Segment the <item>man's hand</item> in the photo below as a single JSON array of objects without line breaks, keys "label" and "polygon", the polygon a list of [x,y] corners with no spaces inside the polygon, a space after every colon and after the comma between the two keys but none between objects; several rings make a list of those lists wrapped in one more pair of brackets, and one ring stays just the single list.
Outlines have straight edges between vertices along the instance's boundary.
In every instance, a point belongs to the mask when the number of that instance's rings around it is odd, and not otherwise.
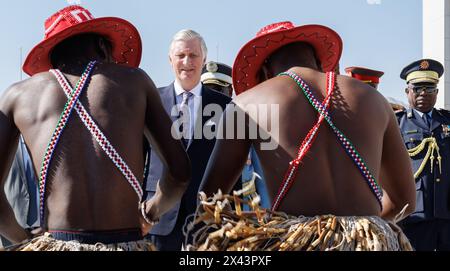
[{"label": "man's hand", "polygon": [[35,238],[39,236],[44,234],[45,232],[42,227],[37,227],[35,228],[28,228],[24,229],[27,235],[27,239],[26,239],[21,242],[26,242]]},{"label": "man's hand", "polygon": [[31,239],[32,239],[41,235],[45,233],[45,231],[40,227],[36,227],[38,228],[33,228],[29,231],[31,236],[30,240]]},{"label": "man's hand", "polygon": [[147,235],[150,231],[154,224],[148,224],[142,216],[139,217],[141,230],[142,236],[143,236]]},{"label": "man's hand", "polygon": [[153,226],[159,222],[159,220],[152,218],[155,216],[150,213],[150,212],[152,208],[152,203],[150,199],[149,201],[145,201],[141,203],[139,208],[140,214],[141,214],[139,218],[140,220],[141,231],[143,236],[147,235]]}]

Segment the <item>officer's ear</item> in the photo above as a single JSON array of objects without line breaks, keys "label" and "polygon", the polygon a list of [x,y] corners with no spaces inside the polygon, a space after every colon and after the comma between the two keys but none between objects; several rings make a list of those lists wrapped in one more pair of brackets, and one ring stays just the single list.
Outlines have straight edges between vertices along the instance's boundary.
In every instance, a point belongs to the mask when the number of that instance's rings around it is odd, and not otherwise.
[{"label": "officer's ear", "polygon": [[409,88],[405,88],[405,93],[408,94],[409,94]]}]

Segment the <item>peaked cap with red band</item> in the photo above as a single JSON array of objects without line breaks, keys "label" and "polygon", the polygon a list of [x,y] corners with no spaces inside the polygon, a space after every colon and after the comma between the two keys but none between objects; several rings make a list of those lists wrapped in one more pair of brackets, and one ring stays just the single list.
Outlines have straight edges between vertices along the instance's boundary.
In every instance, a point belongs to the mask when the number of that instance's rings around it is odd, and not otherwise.
[{"label": "peaked cap with red band", "polygon": [[86,33],[93,33],[101,35],[107,38],[112,44],[112,55],[117,64],[121,64],[133,67],[138,67],[141,61],[142,45],[140,36],[136,28],[129,22],[123,19],[114,17],[104,17],[95,19],[87,9],[77,5],[71,5],[57,12],[45,21],[45,32],[44,39],[30,51],[24,63],[23,68],[24,72],[31,76],[37,73],[47,71],[52,68],[50,57],[52,49],[63,40],[76,35]]},{"label": "peaked cap with red band", "polygon": [[384,74],[384,72],[376,70],[366,68],[362,67],[347,67],[345,70],[348,76],[352,77],[359,80],[367,83],[371,83],[378,84],[380,80],[380,79]]},{"label": "peaked cap with red band", "polygon": [[290,22],[279,22],[267,26],[261,29],[256,35],[256,37],[243,46],[236,57],[233,67],[233,84],[237,95],[251,88],[260,83],[259,74],[261,68],[265,60],[273,53],[280,48],[288,44],[298,42],[304,42],[309,44],[314,48],[316,56],[320,61],[323,72],[333,71],[337,65],[341,56],[343,47],[341,38],[336,32],[329,28],[321,25],[305,25],[296,27]]}]

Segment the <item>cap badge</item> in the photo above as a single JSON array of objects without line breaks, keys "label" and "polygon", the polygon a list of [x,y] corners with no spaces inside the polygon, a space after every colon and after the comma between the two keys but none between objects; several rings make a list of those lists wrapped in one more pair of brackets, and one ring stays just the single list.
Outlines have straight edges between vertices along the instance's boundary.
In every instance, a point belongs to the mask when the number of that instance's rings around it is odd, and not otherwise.
[{"label": "cap badge", "polygon": [[208,72],[213,72],[211,73],[217,72],[218,68],[217,64],[214,62],[209,62],[208,64],[207,62],[206,68]]},{"label": "cap badge", "polygon": [[420,69],[424,70],[428,69],[430,65],[428,61],[425,60],[421,62],[420,65]]}]

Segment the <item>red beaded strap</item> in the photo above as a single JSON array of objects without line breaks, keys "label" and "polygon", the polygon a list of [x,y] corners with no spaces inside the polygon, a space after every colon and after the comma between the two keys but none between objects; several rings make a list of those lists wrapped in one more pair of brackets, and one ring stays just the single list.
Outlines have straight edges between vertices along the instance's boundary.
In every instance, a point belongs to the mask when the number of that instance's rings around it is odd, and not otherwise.
[{"label": "red beaded strap", "polygon": [[39,177],[40,206],[40,214],[41,222],[45,227],[45,200],[46,182],[51,161],[54,151],[56,148],[63,131],[68,121],[73,110],[74,106],[86,84],[90,80],[90,75],[96,63],[95,61],[91,61],[87,66],[85,70],[81,76],[69,98],[65,105],[55,129],[45,152],[43,160]]},{"label": "red beaded strap", "polygon": [[[323,114],[320,114],[318,119],[316,123],[313,127],[308,133],[301,144],[297,153],[296,159],[290,162],[284,178],[277,194],[272,204],[272,211],[276,211],[281,203],[293,184],[298,171],[298,168],[305,155],[306,155],[317,137],[318,131],[322,123],[325,118]],[[331,72],[326,73],[327,79],[327,95],[325,99],[322,104],[323,108],[328,109],[330,105],[330,101],[335,87],[335,73]]]},{"label": "red beaded strap", "polygon": [[[83,106],[79,100],[75,105],[75,109],[78,115],[91,134],[102,148],[110,159],[115,165],[118,170],[119,170],[129,183],[136,193],[138,197],[138,201],[142,200],[143,191],[140,183],[127,164],[110,142]],[[54,74],[60,85],[64,91],[67,97],[69,97],[71,89],[69,83],[64,76],[59,70],[50,70],[51,73]]]}]

